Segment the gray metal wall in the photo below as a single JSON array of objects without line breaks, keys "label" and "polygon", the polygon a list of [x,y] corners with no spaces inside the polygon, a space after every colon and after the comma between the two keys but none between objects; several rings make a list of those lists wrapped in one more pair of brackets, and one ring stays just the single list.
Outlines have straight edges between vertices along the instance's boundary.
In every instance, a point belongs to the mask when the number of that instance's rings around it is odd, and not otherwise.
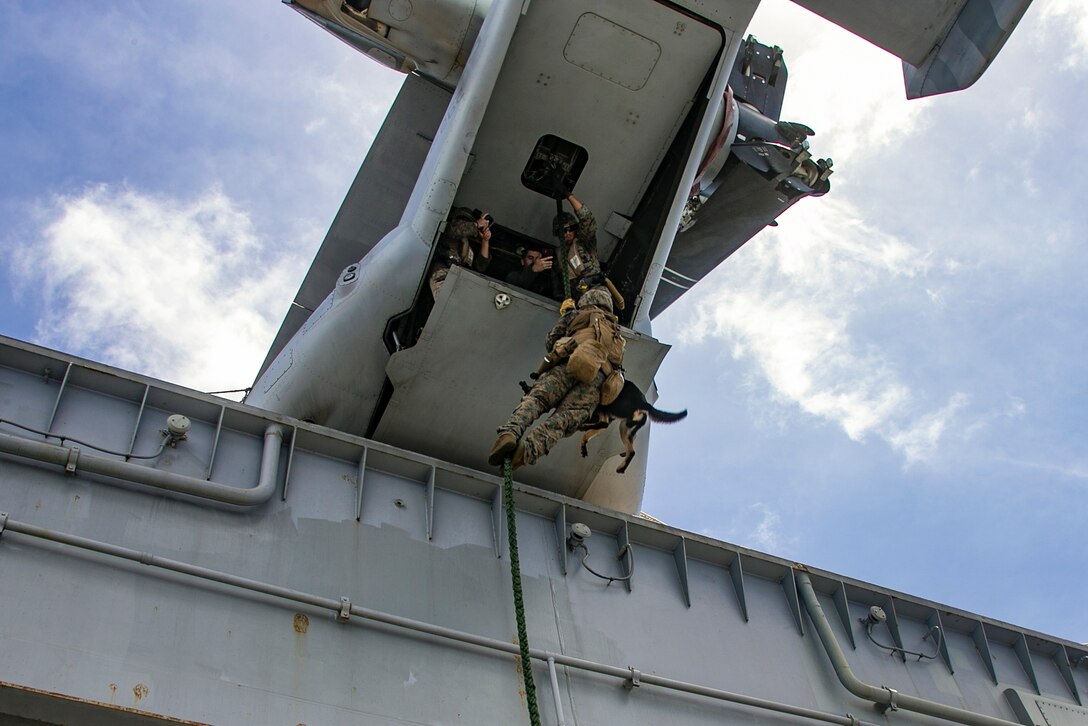
[{"label": "gray metal wall", "polygon": [[[3,338],[0,355],[0,446],[8,453],[27,442],[61,443],[17,428],[10,421],[82,440],[79,455],[57,465],[0,453],[0,510],[8,514],[0,548],[0,713],[67,723],[156,723],[168,718],[219,724],[526,724],[525,698],[516,660],[505,652],[368,620],[395,616],[506,645],[516,638],[498,478]],[[531,647],[643,675],[638,688],[624,688],[624,678],[561,665],[557,669],[559,701],[567,724],[644,724],[797,723],[806,719],[651,685],[654,675],[817,711],[846,722],[848,712],[867,722],[932,723],[903,709],[884,716],[840,686],[798,595],[798,573],[789,562],[534,489],[518,486],[515,497]],[[1088,713],[1078,702],[1088,691],[1088,648],[825,572],[809,571],[822,606],[856,676],[909,694],[1012,721],[1082,725]],[[143,467],[243,488],[257,485],[268,426],[284,426],[274,490],[268,501],[245,510],[88,474],[96,459],[123,460],[86,444],[139,453],[154,451],[169,413],[183,413],[194,422],[190,437]],[[887,610],[905,649],[930,651],[926,624],[940,620],[948,651],[933,661],[896,658],[870,644],[859,622],[873,603]],[[596,578],[560,546],[569,522],[589,524],[590,567],[619,576],[626,566],[616,557],[624,541],[632,544],[635,566],[631,587]],[[315,596],[310,604],[164,569],[149,555]],[[49,541],[67,534],[147,553],[142,563]],[[536,660],[534,670],[544,723],[558,723],[546,662]],[[353,609],[346,623],[334,613],[344,595]],[[896,635],[882,625],[875,635],[890,643]],[[26,535],[27,525],[46,528],[42,536]]]}]

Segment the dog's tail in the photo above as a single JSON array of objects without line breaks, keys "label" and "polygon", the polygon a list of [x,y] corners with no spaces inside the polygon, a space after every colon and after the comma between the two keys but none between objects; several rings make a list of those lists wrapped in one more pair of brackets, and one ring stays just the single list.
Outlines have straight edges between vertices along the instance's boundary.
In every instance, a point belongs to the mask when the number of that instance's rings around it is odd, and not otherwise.
[{"label": "dog's tail", "polygon": [[646,408],[649,418],[653,421],[661,423],[671,423],[679,421],[683,419],[687,416],[687,409],[680,412],[670,412],[659,410],[648,404]]}]

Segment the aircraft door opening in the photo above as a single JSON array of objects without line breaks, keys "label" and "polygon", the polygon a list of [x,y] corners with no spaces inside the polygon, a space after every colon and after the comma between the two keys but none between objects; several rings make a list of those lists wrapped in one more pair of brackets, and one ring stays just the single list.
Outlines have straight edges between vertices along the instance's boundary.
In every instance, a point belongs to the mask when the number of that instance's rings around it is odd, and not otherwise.
[{"label": "aircraft door opening", "polygon": [[562,199],[572,192],[589,158],[588,151],[575,143],[551,134],[546,134],[539,139],[521,175],[521,182],[526,188],[553,199]]}]

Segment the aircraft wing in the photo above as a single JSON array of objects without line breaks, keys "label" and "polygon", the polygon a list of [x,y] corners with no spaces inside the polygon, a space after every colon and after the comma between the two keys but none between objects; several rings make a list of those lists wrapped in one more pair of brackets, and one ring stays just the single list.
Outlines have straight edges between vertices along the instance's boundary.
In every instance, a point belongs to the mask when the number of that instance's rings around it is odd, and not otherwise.
[{"label": "aircraft wing", "polygon": [[1030,4],[1031,0],[867,0],[792,0],[797,4],[856,34],[902,59],[907,98],[917,98],[965,89],[977,80],[996,56]]},{"label": "aircraft wing", "polygon": [[292,303],[257,375],[261,376],[287,343],[334,287],[344,268],[360,259],[398,223],[450,98],[450,92],[418,76],[409,75],[373,143]]}]

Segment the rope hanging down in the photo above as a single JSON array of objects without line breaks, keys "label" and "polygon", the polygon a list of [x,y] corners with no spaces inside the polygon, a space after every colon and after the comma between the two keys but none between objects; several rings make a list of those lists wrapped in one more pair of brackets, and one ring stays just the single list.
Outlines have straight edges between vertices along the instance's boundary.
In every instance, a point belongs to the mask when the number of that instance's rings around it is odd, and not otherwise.
[{"label": "rope hanging down", "polygon": [[[517,539],[515,510],[513,497],[512,461],[508,456],[503,463],[504,488],[503,495],[506,510],[512,589],[517,626],[521,665],[531,726],[541,726],[528,642]],[[563,231],[560,229],[559,238],[561,255],[560,272],[563,281],[564,299],[571,299],[571,284],[568,272],[568,251]],[[556,199],[556,214],[558,220],[563,212],[562,201]]]},{"label": "rope hanging down", "polygon": [[[569,251],[566,244],[564,230],[560,229],[559,234],[560,252],[561,250],[560,272],[563,281],[564,299],[571,299],[571,284],[568,267],[569,257]],[[559,220],[563,212],[562,200],[556,199],[556,219]]]},{"label": "rope hanging down", "polygon": [[511,458],[506,457],[503,464],[504,485],[503,494],[506,512],[512,586],[519,641],[521,664],[531,726],[541,726],[532,671],[528,641],[517,540],[514,502],[513,497],[512,468]]}]

